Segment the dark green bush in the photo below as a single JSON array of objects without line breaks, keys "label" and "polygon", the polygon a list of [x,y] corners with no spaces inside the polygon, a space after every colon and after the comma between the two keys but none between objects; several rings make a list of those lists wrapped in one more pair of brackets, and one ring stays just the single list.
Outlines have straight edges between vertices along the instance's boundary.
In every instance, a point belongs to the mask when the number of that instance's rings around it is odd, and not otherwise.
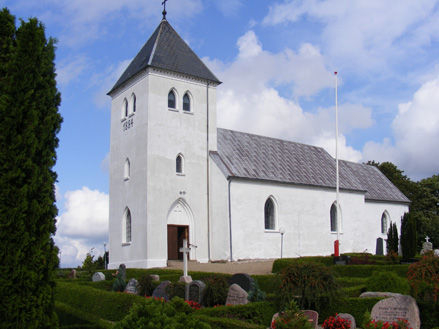
[{"label": "dark green bush", "polygon": [[150,276],[151,275],[143,275],[138,279],[139,291],[139,295],[142,296],[152,296],[153,292],[157,285],[154,284],[154,282]]},{"label": "dark green bush", "polygon": [[427,301],[438,304],[439,302],[439,257],[435,256],[433,252],[428,252],[423,256],[422,260],[409,266],[409,270],[407,274],[407,278],[412,289],[412,294],[418,299]]},{"label": "dark green bush", "polygon": [[377,265],[336,265],[331,267],[332,271],[337,274],[341,277],[360,278],[367,278],[371,276],[374,271],[384,271],[393,272],[402,277],[406,277],[408,269],[408,265],[385,265],[387,266]]},{"label": "dark green bush", "polygon": [[392,272],[382,271],[375,271],[367,280],[366,287],[366,291],[383,292],[388,292],[404,294],[410,294],[410,287],[408,283],[407,279],[403,278]]},{"label": "dark green bush", "polygon": [[128,315],[121,321],[115,324],[114,329],[157,329],[155,328],[184,329],[190,328],[197,329],[210,329],[211,326],[189,315],[192,311],[189,305],[176,296],[171,302],[160,301],[152,298],[148,299],[146,303],[138,304],[133,305]]},{"label": "dark green bush", "polygon": [[206,285],[203,292],[203,305],[208,307],[212,307],[218,305],[224,305],[226,301],[229,287],[228,281],[225,277],[221,276],[213,276],[205,280]]},{"label": "dark green bush", "polygon": [[401,220],[401,246],[402,256],[403,260],[409,260],[415,257],[417,248],[417,240],[416,221],[419,216],[415,213],[409,212],[411,213],[405,213]]},{"label": "dark green bush", "polygon": [[321,264],[303,263],[297,263],[289,266],[277,274],[278,280],[277,300],[280,312],[286,307],[293,298],[298,298],[298,304],[301,309],[314,309],[319,311],[322,306],[336,301],[340,299],[340,287],[333,274],[330,268],[326,267]]},{"label": "dark green bush", "polygon": [[115,292],[122,292],[124,291],[126,287],[126,283],[123,278],[121,272],[118,272],[117,276],[116,274],[116,279],[113,284],[112,291]]},{"label": "dark green bush", "polygon": [[108,329],[112,328],[113,324],[111,322],[105,321],[87,312],[82,311],[64,303],[59,302],[55,302],[55,310],[58,316],[59,324],[59,329],[68,329],[79,328],[83,329],[87,328],[102,329]]},{"label": "dark green bush", "polygon": [[304,313],[300,311],[295,301],[291,300],[289,304],[284,311],[279,314],[279,316],[275,319],[273,324],[276,329],[288,329],[292,328],[299,329],[312,329],[312,327]]},{"label": "dark green bush", "polygon": [[251,302],[258,302],[265,301],[266,297],[266,293],[259,289],[258,283],[256,279],[254,279],[250,291],[249,291],[247,299]]},{"label": "dark green bush", "polygon": [[205,315],[199,314],[194,314],[193,317],[208,324],[213,328],[218,329],[266,329],[267,326],[260,325],[234,319],[211,317]]},{"label": "dark green bush", "polygon": [[169,297],[169,299],[173,299],[174,297],[178,297],[184,299],[185,297],[185,283],[181,282],[177,282],[175,283],[171,283],[167,286],[166,291]]},{"label": "dark green bush", "polygon": [[317,263],[322,264],[326,266],[330,266],[333,265],[333,257],[329,256],[315,256],[311,257],[289,258],[284,258],[275,260],[273,264],[272,273],[277,273],[281,271],[283,269],[293,264],[306,263]]}]

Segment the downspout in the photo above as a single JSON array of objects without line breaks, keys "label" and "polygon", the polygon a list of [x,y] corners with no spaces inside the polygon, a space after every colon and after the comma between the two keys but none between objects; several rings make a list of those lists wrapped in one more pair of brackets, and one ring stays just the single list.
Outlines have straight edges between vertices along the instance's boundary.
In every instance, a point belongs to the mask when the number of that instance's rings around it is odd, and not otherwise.
[{"label": "downspout", "polygon": [[207,225],[208,251],[208,260],[210,263],[211,259],[211,234],[210,229],[211,225],[210,220],[210,172],[209,149],[209,110],[209,82],[208,80],[206,87],[206,99],[207,121],[207,141],[206,139],[207,145],[207,171],[206,169],[207,175]]},{"label": "downspout", "polygon": [[232,181],[230,177],[228,179],[228,198],[229,216],[229,230],[230,248],[230,259],[231,263],[233,261],[232,242],[232,226],[231,207],[231,183]]}]

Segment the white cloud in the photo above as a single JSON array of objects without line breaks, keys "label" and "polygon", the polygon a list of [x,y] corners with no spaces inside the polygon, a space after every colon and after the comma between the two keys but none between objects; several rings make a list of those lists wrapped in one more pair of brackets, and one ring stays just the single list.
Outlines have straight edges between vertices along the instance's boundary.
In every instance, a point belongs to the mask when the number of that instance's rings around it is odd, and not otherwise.
[{"label": "white cloud", "polygon": [[431,176],[438,173],[439,153],[439,77],[425,83],[417,90],[413,97],[412,101],[399,105],[399,111],[392,124],[392,128],[394,137],[394,144],[388,139],[383,140],[381,143],[371,142],[365,144],[363,151],[364,160],[389,161],[394,163],[411,177],[416,180]]},{"label": "white cloud", "polygon": [[59,63],[56,71],[57,73],[57,82],[62,86],[66,86],[72,81],[77,79],[84,70],[90,65],[89,60],[87,57],[80,55],[75,58],[65,58]]},{"label": "white cloud", "polygon": [[439,38],[437,16],[439,8],[437,2],[428,0],[413,1],[407,0],[374,1],[366,0],[330,0],[326,1],[311,0],[289,1],[271,6],[268,14],[262,22],[267,25],[273,25],[297,22],[305,16],[322,24],[322,43],[325,47],[325,52],[341,67],[346,67],[358,73],[363,73],[367,71],[379,72],[410,55],[412,51],[429,44],[431,40]]},{"label": "white cloud", "polygon": [[67,210],[58,217],[57,230],[55,241],[62,253],[62,266],[76,266],[83,262],[86,254],[92,248],[103,249],[102,245],[108,238],[109,200],[108,194],[95,190],[91,190],[84,186],[81,190],[69,191],[64,195],[65,201],[64,208]]},{"label": "white cloud", "polygon": [[224,0],[218,1],[214,1],[215,4],[225,17],[226,16],[237,16],[239,11],[243,6],[242,1],[240,0]]},{"label": "white cloud", "polygon": [[[335,146],[335,119],[334,108],[318,108],[315,113],[305,112],[296,100],[302,96],[311,97],[326,88],[334,88],[334,78],[331,72],[326,68],[325,59],[320,53],[318,48],[310,44],[303,44],[298,51],[287,49],[278,53],[271,53],[264,50],[262,45],[253,31],[249,31],[237,41],[239,51],[238,55],[232,63],[223,63],[219,61],[208,61],[208,66],[216,72],[225,83],[218,88],[217,105],[218,126],[226,128],[326,147],[334,154],[332,150]],[[373,125],[372,110],[363,106],[355,104],[343,104],[339,107],[341,115],[340,128],[341,133],[347,133],[355,129],[365,129]],[[348,160],[357,161],[361,159],[361,153],[346,145],[346,138],[341,134],[340,139],[340,157]],[[279,87],[291,90],[292,98],[282,96],[278,91]]]}]

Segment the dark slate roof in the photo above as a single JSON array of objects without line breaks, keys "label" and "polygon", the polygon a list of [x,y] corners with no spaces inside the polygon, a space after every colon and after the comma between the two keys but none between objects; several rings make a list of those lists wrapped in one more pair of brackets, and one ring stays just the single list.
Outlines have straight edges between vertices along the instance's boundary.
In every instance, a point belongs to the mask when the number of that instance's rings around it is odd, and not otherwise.
[{"label": "dark slate roof", "polygon": [[146,43],[127,68],[113,87],[109,93],[110,93],[144,69],[148,67],[153,67],[175,72],[208,80],[217,83],[221,83],[216,77],[199,58],[186,43],[177,33],[166,20],[163,20]]},{"label": "dark slate roof", "polygon": [[[336,161],[322,148],[304,144],[224,129],[218,129],[218,151],[210,153],[212,158],[226,177],[266,181],[316,187],[336,188]],[[410,201],[382,174],[373,167],[344,161],[339,161],[340,189],[356,191],[365,193],[365,199],[408,203]],[[371,173],[374,181],[367,185],[367,178]]]}]

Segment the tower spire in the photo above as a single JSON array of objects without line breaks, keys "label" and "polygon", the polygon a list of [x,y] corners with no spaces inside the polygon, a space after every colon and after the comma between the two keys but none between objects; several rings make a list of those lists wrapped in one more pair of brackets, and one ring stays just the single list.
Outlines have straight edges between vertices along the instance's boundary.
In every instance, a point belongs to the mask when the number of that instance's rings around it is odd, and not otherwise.
[{"label": "tower spire", "polygon": [[163,20],[166,20],[166,13],[167,15],[166,8],[166,2],[169,0],[164,0],[162,3],[162,4],[164,7],[162,14],[163,14]]}]

